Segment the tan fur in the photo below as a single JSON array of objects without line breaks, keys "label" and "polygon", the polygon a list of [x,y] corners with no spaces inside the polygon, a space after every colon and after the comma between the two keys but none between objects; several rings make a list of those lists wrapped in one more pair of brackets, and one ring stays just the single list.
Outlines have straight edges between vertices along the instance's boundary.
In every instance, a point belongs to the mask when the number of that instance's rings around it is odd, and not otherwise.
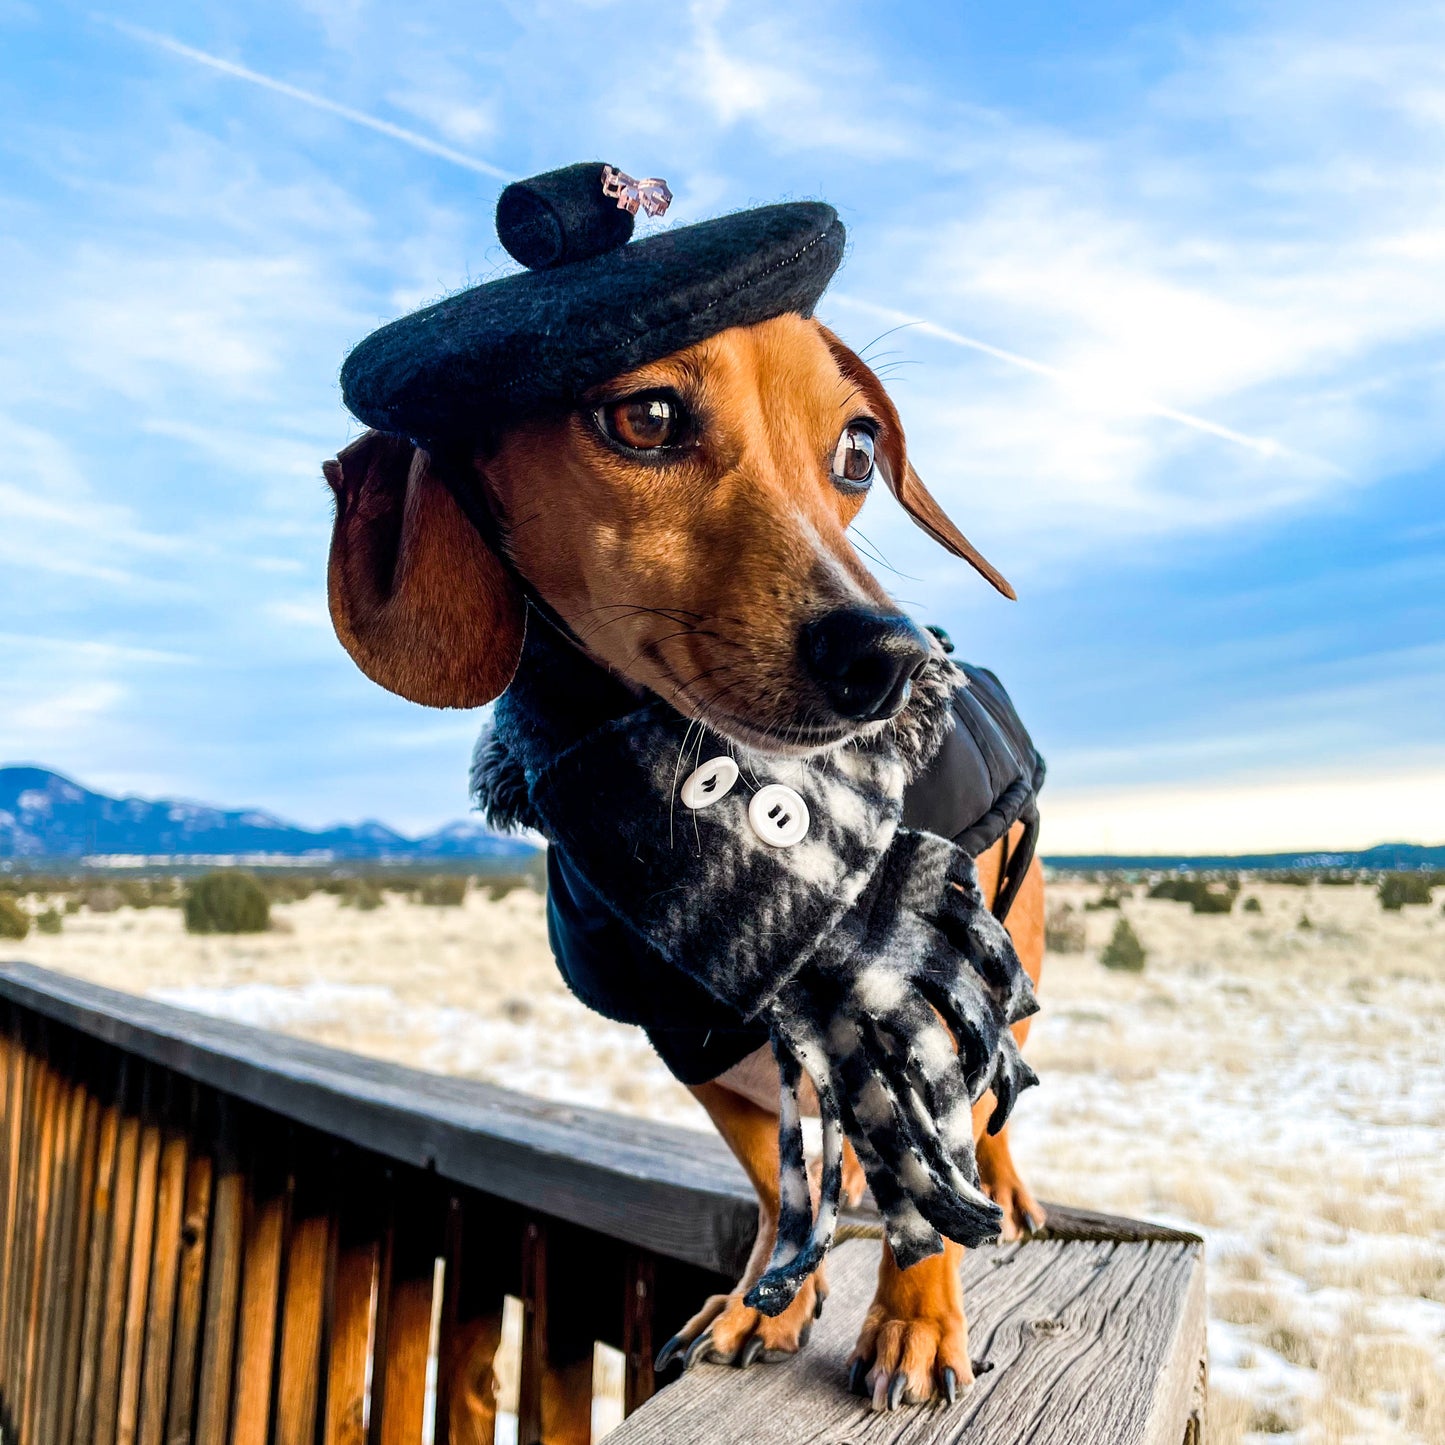
[{"label": "tan fur", "polygon": [[[796,646],[801,625],[836,607],[891,605],[846,535],[863,501],[830,482],[831,455],[846,424],[864,418],[876,427],[878,474],[920,527],[1011,596],[1013,591],[946,516],[911,468],[897,411],[871,369],[816,321],[788,316],[732,330],[599,387],[589,406],[663,386],[674,390],[701,425],[697,447],[658,466],[608,446],[587,407],[506,427],[494,447],[472,459],[476,498],[498,524],[514,568],[571,628],[598,662],[740,742],[795,755],[848,739],[857,727],[819,718]],[[420,453],[404,440],[368,432],[324,469],[338,499],[328,583],[336,633],[366,674],[404,696],[437,706],[474,706],[502,693],[515,670],[522,645],[523,611],[517,588]],[[765,1056],[695,1091],[759,1192],[759,1235],[739,1289],[710,1299],[683,1330],[688,1339],[710,1330],[713,1351],[728,1357],[756,1338],[773,1354],[797,1350],[826,1288],[821,1270],[783,1315],[767,1320],[741,1304],[771,1251],[778,1210],[777,1075]],[[883,1250],[878,1289],[857,1347],[880,1401],[894,1370],[902,1370],[909,1400],[930,1398],[948,1366],[963,1386],[971,1379],[955,1245],[904,1273]],[[481,1330],[452,1365],[455,1439],[490,1439],[493,1410],[490,1373],[496,1331]],[[979,1139],[979,1167],[1013,1234],[1043,1214],[1016,1175],[1005,1133]],[[1043,952],[1043,873],[1033,864],[1008,922],[1029,975],[1037,980]],[[584,1429],[583,1381],[553,1380],[548,1445],[574,1441]],[[979,860],[985,890],[995,889],[1000,849]],[[862,1173],[849,1149],[847,1187],[860,1194]],[[976,1134],[992,1105],[987,1097],[975,1112]]]},{"label": "tan fur", "polygon": [[362,671],[387,689],[424,705],[473,708],[500,696],[510,681],[520,656],[523,623],[521,599],[498,559],[479,537],[445,487],[431,475],[428,456],[400,438],[369,432],[323,467],[338,502],[328,573],[329,606],[337,635]]}]

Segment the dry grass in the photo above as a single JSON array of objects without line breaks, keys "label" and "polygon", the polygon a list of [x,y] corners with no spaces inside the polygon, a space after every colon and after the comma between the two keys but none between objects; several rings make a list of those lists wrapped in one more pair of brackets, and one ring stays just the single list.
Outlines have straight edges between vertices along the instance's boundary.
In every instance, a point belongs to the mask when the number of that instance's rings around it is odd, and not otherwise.
[{"label": "dry grass", "polygon": [[[1119,913],[1081,911],[1100,889],[1063,882],[1052,890],[1085,918],[1085,952],[1049,957],[1030,1056],[1045,1082],[1018,1106],[1014,1148],[1029,1182],[1046,1197],[1193,1225],[1208,1236],[1212,1318],[1211,1445],[1269,1441],[1445,1443],[1445,1070],[1439,1033],[1445,1014],[1445,917],[1417,907],[1386,915],[1366,888],[1251,886],[1262,912],[1200,917],[1181,904],[1132,897],[1122,907],[1150,955],[1142,976],[1106,972],[1096,958]],[[547,954],[540,899],[522,892],[493,903],[475,891],[462,909],[423,908],[393,899],[365,914],[323,895],[275,909],[281,930],[249,939],[187,937],[174,910],[71,915],[60,937],[31,934],[22,951],[35,962],[374,1054],[574,1100],[707,1127],[699,1109],[653,1057],[639,1033],[588,1014],[564,989]]]}]

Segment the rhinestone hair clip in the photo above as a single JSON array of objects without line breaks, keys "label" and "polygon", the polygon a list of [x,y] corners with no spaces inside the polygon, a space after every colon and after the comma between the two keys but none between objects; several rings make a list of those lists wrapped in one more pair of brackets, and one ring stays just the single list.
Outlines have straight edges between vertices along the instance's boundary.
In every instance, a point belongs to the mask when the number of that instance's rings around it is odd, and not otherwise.
[{"label": "rhinestone hair clip", "polygon": [[659,178],[636,179],[608,165],[604,165],[602,187],[605,196],[616,200],[619,209],[623,209],[635,216],[640,208],[653,217],[664,215],[673,198],[665,181]]}]

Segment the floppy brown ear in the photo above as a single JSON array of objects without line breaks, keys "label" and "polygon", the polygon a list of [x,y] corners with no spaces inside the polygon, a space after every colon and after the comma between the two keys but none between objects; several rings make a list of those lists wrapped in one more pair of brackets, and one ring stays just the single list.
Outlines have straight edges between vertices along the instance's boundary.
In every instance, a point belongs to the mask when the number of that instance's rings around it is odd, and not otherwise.
[{"label": "floppy brown ear", "polygon": [[967,561],[1004,596],[1016,601],[1015,589],[950,520],[937,501],[930,494],[907,459],[906,444],[898,413],[882,384],[869,367],[828,328],[818,325],[842,373],[863,393],[874,412],[884,423],[879,439],[885,465],[879,468],[888,486],[915,523],[949,551]]},{"label": "floppy brown ear", "polygon": [[401,437],[370,430],[322,467],[337,500],[328,574],[329,607],[337,635],[361,670],[380,685],[414,702],[441,707],[476,707],[497,697],[507,688],[520,658],[524,624],[523,602],[502,564],[478,534],[444,484],[432,474],[428,454]]}]

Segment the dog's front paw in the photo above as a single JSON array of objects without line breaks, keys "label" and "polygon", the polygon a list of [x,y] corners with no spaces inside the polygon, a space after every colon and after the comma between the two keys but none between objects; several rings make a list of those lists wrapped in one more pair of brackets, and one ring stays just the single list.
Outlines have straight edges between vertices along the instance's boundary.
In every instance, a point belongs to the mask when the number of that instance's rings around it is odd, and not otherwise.
[{"label": "dog's front paw", "polygon": [[849,1364],[848,1383],[851,1392],[871,1399],[875,1410],[893,1410],[904,1404],[920,1404],[939,1397],[952,1404],[974,1380],[958,1272],[961,1250],[949,1242],[943,1252],[902,1271],[885,1248],[877,1289]]},{"label": "dog's front paw", "polygon": [[975,1381],[968,1353],[967,1336],[960,1320],[955,1323],[921,1319],[889,1318],[871,1309],[850,1362],[848,1381],[851,1392],[871,1399],[874,1410],[893,1410],[904,1404],[920,1404],[939,1397],[951,1404]]},{"label": "dog's front paw", "polygon": [[743,1303],[745,1287],[731,1294],[711,1296],[697,1314],[659,1351],[654,1369],[660,1373],[681,1358],[686,1369],[703,1360],[748,1367],[760,1359],[767,1361],[781,1359],[798,1352],[806,1343],[814,1320],[821,1312],[826,1295],[826,1285],[821,1268],[805,1281],[794,1300],[777,1316],[769,1317]]}]

